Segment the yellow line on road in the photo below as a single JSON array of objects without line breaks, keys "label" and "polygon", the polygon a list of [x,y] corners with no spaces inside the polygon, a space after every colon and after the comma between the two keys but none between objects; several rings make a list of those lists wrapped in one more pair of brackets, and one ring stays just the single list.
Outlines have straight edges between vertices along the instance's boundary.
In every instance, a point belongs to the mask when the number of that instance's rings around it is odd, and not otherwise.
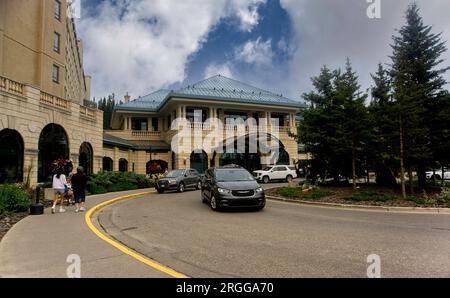
[{"label": "yellow line on road", "polygon": [[155,269],[168,275],[177,278],[187,278],[187,276],[172,269],[160,264],[145,257],[133,251],[127,247],[111,239],[104,234],[99,231],[93,224],[91,219],[94,213],[107,206],[123,200],[134,198],[146,195],[152,194],[154,192],[144,192],[135,194],[123,196],[107,201],[97,205],[89,210],[85,215],[85,220],[90,230],[98,237],[122,252],[147,265]]}]

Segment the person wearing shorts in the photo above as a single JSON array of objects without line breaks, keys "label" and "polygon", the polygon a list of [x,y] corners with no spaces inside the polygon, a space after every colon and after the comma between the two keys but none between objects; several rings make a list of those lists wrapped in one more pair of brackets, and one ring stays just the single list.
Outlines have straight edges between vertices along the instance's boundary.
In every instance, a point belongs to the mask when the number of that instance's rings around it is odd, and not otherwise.
[{"label": "person wearing shorts", "polygon": [[55,212],[56,206],[59,201],[60,203],[60,207],[59,212],[62,213],[67,211],[63,208],[63,205],[64,197],[66,185],[67,183],[65,175],[61,172],[63,171],[59,169],[55,175],[53,177],[53,182],[54,198],[53,205],[51,209],[53,215]]},{"label": "person wearing shorts", "polygon": [[74,193],[76,209],[76,212],[81,212],[85,211],[84,205],[85,203],[87,178],[82,167],[78,167],[77,169],[77,173],[73,175],[71,180],[72,184],[72,189]]}]

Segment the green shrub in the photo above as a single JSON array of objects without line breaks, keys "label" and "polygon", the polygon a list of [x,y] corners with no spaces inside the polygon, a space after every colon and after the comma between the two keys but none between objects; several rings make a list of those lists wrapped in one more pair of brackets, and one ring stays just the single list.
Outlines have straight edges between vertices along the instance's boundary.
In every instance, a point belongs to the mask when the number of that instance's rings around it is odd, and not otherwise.
[{"label": "green shrub", "polygon": [[354,194],[349,199],[349,200],[361,202],[359,201],[372,201],[383,202],[395,200],[398,198],[395,195],[386,193],[381,193],[370,191],[365,191]]},{"label": "green shrub", "polygon": [[89,193],[94,194],[100,194],[108,192],[114,192],[119,191],[132,190],[144,188],[150,188],[154,186],[153,181],[146,176],[134,173],[116,172],[101,172],[90,177],[90,181],[88,182],[87,187]]},{"label": "green shrub", "polygon": [[87,191],[92,194],[103,194],[108,192],[108,190],[102,185],[98,185],[91,181],[90,180],[87,184]]},{"label": "green shrub", "polygon": [[407,200],[415,203],[418,205],[423,205],[425,204],[425,200],[423,198],[414,196],[411,196],[407,197]]},{"label": "green shrub", "polygon": [[5,184],[7,185],[0,185],[0,214],[11,212],[23,212],[27,211],[30,205],[30,195],[23,189],[19,186],[15,185],[11,185]]},{"label": "green shrub", "polygon": [[436,194],[436,199],[438,203],[447,204],[450,206],[450,187],[446,187],[446,186],[442,188],[440,193],[437,196]]}]

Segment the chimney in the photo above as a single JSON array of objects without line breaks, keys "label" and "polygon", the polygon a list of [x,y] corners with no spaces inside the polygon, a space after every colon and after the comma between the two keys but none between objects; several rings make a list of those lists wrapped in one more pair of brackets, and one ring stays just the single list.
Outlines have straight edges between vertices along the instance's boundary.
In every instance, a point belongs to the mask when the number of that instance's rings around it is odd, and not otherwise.
[{"label": "chimney", "polygon": [[124,97],[124,103],[128,103],[129,102],[131,97],[129,96],[128,91],[127,93]]}]

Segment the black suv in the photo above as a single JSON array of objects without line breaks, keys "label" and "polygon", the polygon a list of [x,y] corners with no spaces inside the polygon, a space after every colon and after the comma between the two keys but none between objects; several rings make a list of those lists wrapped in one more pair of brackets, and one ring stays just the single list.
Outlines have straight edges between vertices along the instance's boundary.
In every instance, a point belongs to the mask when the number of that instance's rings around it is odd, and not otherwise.
[{"label": "black suv", "polygon": [[210,207],[215,211],[224,208],[239,208],[246,207],[261,210],[264,208],[266,203],[264,190],[260,186],[251,174],[244,168],[234,165],[227,166],[219,167],[209,169],[206,171],[201,190],[202,203],[209,203]]},{"label": "black suv", "polygon": [[178,170],[173,170],[156,182],[155,187],[158,193],[163,193],[167,190],[175,190],[179,192],[184,192],[187,187],[192,187],[198,190],[202,187],[202,178],[198,171],[194,169],[180,169]]}]

